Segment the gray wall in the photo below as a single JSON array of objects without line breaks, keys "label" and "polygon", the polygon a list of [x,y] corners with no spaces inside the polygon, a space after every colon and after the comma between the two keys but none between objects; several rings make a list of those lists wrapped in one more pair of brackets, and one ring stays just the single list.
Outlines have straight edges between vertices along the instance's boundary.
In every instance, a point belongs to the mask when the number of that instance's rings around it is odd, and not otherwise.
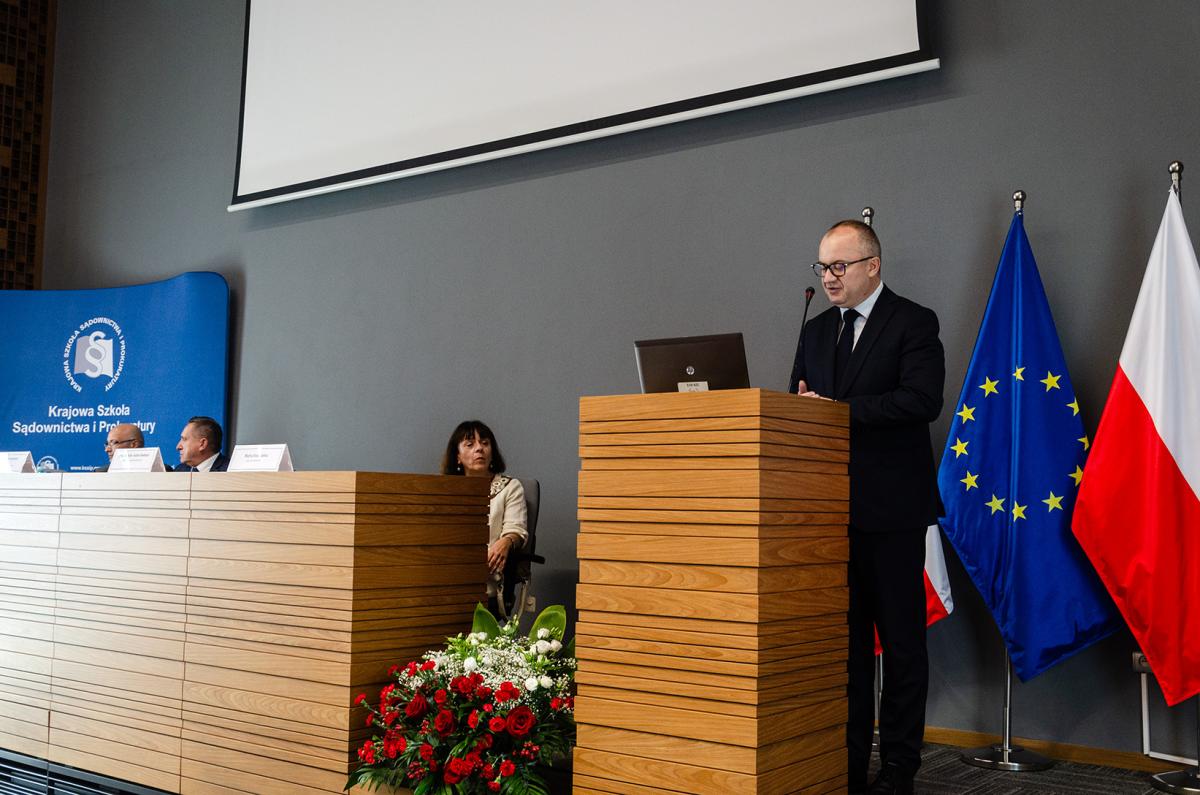
[{"label": "gray wall", "polygon": [[[301,468],[432,471],[451,427],[462,418],[481,417],[495,428],[514,473],[543,479],[541,547],[551,562],[537,577],[542,601],[573,603],[577,398],[638,390],[631,343],[636,338],[743,330],[755,385],[784,389],[817,240],[827,224],[872,203],[885,249],[885,279],[891,287],[939,311],[948,355],[947,404],[955,401],[1008,223],[1014,188],[1029,192],[1026,222],[1089,427],[1097,422],[1167,192],[1166,166],[1173,157],[1198,164],[1200,6],[1194,2],[932,2],[938,72],[238,214],[228,214],[236,147],[244,8],[241,0],[191,2],[59,0],[45,265],[47,288],[114,287],[210,268],[229,278],[235,301],[232,432],[239,441],[288,441]],[[1015,690],[1017,734],[1126,751],[1139,749],[1137,679],[1128,669],[1132,638],[1121,633]],[[957,613],[931,631],[930,725],[989,731],[999,730],[1003,648],[978,596],[952,558]],[[1156,709],[1160,750],[1187,751],[1192,744],[1192,710]],[[951,417],[948,410],[934,430],[939,450]]]}]

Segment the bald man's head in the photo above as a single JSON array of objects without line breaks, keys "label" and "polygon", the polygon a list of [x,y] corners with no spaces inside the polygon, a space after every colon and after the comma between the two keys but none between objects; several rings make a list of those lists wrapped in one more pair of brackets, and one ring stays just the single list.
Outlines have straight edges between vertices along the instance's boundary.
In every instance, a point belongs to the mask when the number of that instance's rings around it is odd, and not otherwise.
[{"label": "bald man's head", "polygon": [[124,448],[131,449],[144,447],[144,437],[139,427],[135,424],[123,423],[115,426],[109,430],[105,445],[106,453],[111,461],[116,450]]}]

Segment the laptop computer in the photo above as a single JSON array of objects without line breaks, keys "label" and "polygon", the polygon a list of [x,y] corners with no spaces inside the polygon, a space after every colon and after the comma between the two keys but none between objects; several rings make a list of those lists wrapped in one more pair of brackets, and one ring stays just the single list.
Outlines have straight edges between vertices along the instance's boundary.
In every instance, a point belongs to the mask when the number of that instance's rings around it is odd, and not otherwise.
[{"label": "laptop computer", "polygon": [[683,392],[746,388],[750,386],[742,333],[690,337],[636,341],[635,350],[642,392]]}]

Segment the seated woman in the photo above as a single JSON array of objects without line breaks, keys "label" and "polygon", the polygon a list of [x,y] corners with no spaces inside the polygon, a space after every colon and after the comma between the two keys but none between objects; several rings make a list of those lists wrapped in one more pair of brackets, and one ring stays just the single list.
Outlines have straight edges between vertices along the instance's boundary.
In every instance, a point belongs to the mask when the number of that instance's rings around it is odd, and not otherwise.
[{"label": "seated woman", "polygon": [[524,489],[519,481],[503,474],[506,466],[493,432],[485,423],[470,419],[459,424],[451,434],[442,462],[442,473],[448,475],[462,475],[472,477],[488,477],[491,481],[490,487],[489,542],[487,558],[489,570],[487,585],[489,608],[493,614],[501,617],[499,601],[503,592],[503,574],[510,552],[525,545],[527,537],[527,513]]}]

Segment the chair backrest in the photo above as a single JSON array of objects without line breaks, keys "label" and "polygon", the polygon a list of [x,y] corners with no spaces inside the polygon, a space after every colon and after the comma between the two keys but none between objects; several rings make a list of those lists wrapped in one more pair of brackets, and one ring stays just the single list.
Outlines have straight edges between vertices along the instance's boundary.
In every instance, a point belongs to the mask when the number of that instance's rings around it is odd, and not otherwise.
[{"label": "chair backrest", "polygon": [[536,530],[540,500],[540,484],[537,479],[525,478],[517,478],[524,490],[527,512],[527,526],[528,540],[525,551],[531,554],[535,551],[536,541]]}]

